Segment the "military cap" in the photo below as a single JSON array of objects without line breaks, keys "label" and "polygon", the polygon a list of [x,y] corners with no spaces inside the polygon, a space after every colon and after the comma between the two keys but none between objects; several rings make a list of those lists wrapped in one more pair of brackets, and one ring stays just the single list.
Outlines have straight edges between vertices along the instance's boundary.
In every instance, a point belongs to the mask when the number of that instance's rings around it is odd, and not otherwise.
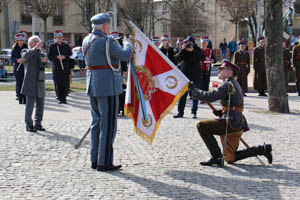
[{"label": "military cap", "polygon": [[15,39],[16,41],[20,40],[25,41],[26,40],[26,36],[23,34],[19,33],[15,35]]},{"label": "military cap", "polygon": [[258,38],[257,41],[260,42],[265,41],[265,37],[262,36]]},{"label": "military cap", "polygon": [[54,37],[63,37],[63,31],[61,30],[56,30],[54,33]]},{"label": "military cap", "polygon": [[242,41],[240,41],[239,44],[239,46],[246,46],[246,42]]},{"label": "military cap", "polygon": [[200,39],[202,43],[204,42],[208,42],[208,36],[201,36]]},{"label": "military cap", "polygon": [[94,15],[91,19],[92,25],[95,26],[104,25],[102,24],[109,23],[111,20],[110,15],[107,13],[101,13]]},{"label": "military cap", "polygon": [[233,71],[236,76],[240,70],[240,67],[237,65],[232,63],[228,60],[224,59],[222,62],[222,65],[218,68],[220,69],[224,69],[225,67],[229,68]]},{"label": "military cap", "polygon": [[163,41],[168,41],[169,40],[169,36],[166,34],[162,34],[161,39]]},{"label": "military cap", "polygon": [[115,38],[119,37],[119,33],[117,32],[111,32],[111,36],[114,38]]},{"label": "military cap", "polygon": [[153,41],[159,41],[159,37],[155,36],[154,36],[150,39]]},{"label": "military cap", "polygon": [[182,38],[178,38],[176,44],[182,44],[183,43],[183,39]]},{"label": "military cap", "polygon": [[20,30],[22,31],[17,32],[24,35],[27,40],[28,38],[28,32],[24,30]]}]

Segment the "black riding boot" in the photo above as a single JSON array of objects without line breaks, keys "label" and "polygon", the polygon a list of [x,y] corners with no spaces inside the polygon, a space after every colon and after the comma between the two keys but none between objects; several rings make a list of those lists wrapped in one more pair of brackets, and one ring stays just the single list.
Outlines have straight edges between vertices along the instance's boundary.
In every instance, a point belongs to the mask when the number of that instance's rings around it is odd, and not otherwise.
[{"label": "black riding boot", "polygon": [[271,151],[272,151],[272,147],[271,144],[266,144],[262,146],[248,148],[245,150],[237,151],[235,154],[235,161],[241,160],[246,158],[253,157],[259,155],[263,155],[268,159],[268,163],[271,164],[273,159]]}]

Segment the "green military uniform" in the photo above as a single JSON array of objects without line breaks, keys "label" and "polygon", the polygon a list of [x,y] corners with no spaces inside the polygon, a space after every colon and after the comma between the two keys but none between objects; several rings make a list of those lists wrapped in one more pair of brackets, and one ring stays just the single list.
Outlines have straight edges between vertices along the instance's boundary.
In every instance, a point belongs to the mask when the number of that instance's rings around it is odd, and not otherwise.
[{"label": "green military uniform", "polygon": [[[221,159],[223,158],[221,151],[215,138],[213,135],[217,135],[221,136],[226,134],[226,127],[227,109],[229,109],[228,123],[228,135],[243,131],[249,130],[248,125],[245,118],[243,114],[242,115],[244,104],[244,99],[242,90],[238,82],[233,77],[224,80],[223,84],[216,90],[210,92],[197,89],[198,88],[191,87],[192,97],[195,99],[207,102],[213,102],[219,99],[223,108],[223,109],[214,113],[220,117],[218,119],[202,120],[197,124],[197,128],[199,133],[211,154],[212,158],[207,162],[202,162],[199,164],[206,165],[214,165],[212,164],[222,165]],[[235,162],[235,161],[259,155],[265,155],[268,159],[269,163],[272,163],[271,145],[267,145],[249,148],[245,150],[237,151],[238,143],[234,150],[235,154],[234,159],[229,161],[229,163]],[[239,67],[233,64],[228,61],[223,61],[222,68],[227,67],[231,67],[232,70],[237,73],[239,71]],[[228,100],[230,97],[230,105],[228,105]],[[233,137],[227,137],[228,140]],[[226,144],[229,142],[231,141],[227,141]]]},{"label": "green military uniform", "polygon": [[248,81],[247,77],[250,71],[250,56],[248,52],[249,51],[244,51],[238,50],[240,51],[235,52],[234,57],[234,64],[236,64],[240,67],[240,71],[238,75],[237,76],[237,80],[239,83],[241,87],[244,94],[248,92]]},{"label": "green military uniform", "polygon": [[298,91],[298,96],[300,96],[300,45],[298,45],[293,48],[292,59],[292,63],[293,65],[296,69],[295,75],[297,91]]},{"label": "green military uniform", "polygon": [[264,92],[267,88],[266,70],[265,67],[265,55],[264,57],[265,52],[265,48],[260,46],[259,46],[255,48],[253,54],[253,66],[255,71],[254,82],[254,89],[258,91],[260,95],[264,96]]},{"label": "green military uniform", "polygon": [[286,86],[287,92],[288,90],[289,74],[289,70],[291,67],[291,59],[290,50],[288,48],[284,48],[283,51],[283,59],[284,71]]}]

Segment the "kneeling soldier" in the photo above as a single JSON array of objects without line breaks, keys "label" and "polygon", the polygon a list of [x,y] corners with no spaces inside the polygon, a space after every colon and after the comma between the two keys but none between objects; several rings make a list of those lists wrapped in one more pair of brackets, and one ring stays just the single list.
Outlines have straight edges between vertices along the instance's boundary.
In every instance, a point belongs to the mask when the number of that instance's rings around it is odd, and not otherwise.
[{"label": "kneeling soldier", "polygon": [[[214,111],[215,116],[216,115],[220,117],[218,119],[202,120],[197,124],[198,131],[211,154],[212,158],[206,162],[200,162],[201,165],[211,166],[212,165],[217,165],[222,166],[223,164],[222,160],[223,156],[214,135],[218,135],[226,141],[225,150],[226,162],[231,163],[243,159],[259,155],[264,155],[268,160],[270,165],[272,162],[272,153],[271,155],[272,148],[270,143],[262,146],[248,148],[245,150],[237,151],[238,145],[243,131],[249,130],[246,120],[242,113],[244,105],[242,89],[239,84],[234,78],[239,71],[239,67],[224,59],[222,65],[218,68],[218,78],[224,82],[218,89],[211,92],[204,91],[194,88],[192,84],[190,84],[190,88],[193,98],[199,100],[209,102],[220,100],[223,107],[223,109],[218,111]],[[228,115],[228,124],[226,124],[226,119]],[[226,136],[226,132],[228,133],[228,137]]]}]

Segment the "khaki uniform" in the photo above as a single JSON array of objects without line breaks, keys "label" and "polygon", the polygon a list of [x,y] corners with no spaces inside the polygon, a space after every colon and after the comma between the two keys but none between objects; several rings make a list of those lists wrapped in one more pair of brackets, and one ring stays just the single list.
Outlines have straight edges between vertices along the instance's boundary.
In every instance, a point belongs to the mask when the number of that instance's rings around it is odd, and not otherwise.
[{"label": "khaki uniform", "polygon": [[288,48],[284,48],[283,51],[283,59],[284,71],[286,86],[287,92],[288,90],[289,74],[289,70],[291,67],[291,59],[290,50]]},{"label": "khaki uniform", "polygon": [[298,45],[293,48],[292,59],[292,63],[293,65],[296,69],[295,76],[297,89],[299,96],[300,94],[300,45]]},{"label": "khaki uniform", "polygon": [[248,81],[247,77],[250,71],[250,56],[248,52],[249,51],[244,51],[238,50],[240,51],[235,52],[234,56],[234,60],[233,63],[238,65],[240,67],[240,71],[237,76],[237,80],[239,83],[242,89],[243,93],[247,93],[248,91]]},{"label": "khaki uniform", "polygon": [[254,82],[254,89],[259,91],[259,93],[264,93],[265,90],[267,90],[266,70],[265,67],[265,58],[264,54],[265,52],[265,48],[259,46],[254,49],[253,56],[253,66],[255,71]]}]

